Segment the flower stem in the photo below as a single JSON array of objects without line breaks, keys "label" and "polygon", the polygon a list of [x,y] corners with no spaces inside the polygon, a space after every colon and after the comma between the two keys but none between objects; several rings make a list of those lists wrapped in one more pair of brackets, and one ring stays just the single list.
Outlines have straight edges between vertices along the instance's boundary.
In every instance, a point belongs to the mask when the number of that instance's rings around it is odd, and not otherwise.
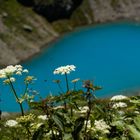
[{"label": "flower stem", "polygon": [[69,91],[69,87],[68,80],[67,73],[65,73],[65,77],[66,81],[67,93]]},{"label": "flower stem", "polygon": [[20,107],[21,112],[22,116],[24,116],[24,112],[23,108],[22,103],[19,102],[19,98],[18,97],[15,89],[10,79],[10,77],[8,77],[10,83],[10,87],[13,92],[14,95]]},{"label": "flower stem", "polygon": [[76,89],[76,83],[75,81],[73,90],[75,91]]},{"label": "flower stem", "polygon": [[[85,134],[86,134],[88,122],[90,117],[91,111],[91,105],[90,94],[90,90],[91,89],[87,88],[87,94],[86,92],[87,96],[86,98],[87,100],[89,111],[88,109],[86,119],[85,130]],[[84,137],[84,139],[85,139],[85,138]]]},{"label": "flower stem", "polygon": [[61,83],[57,83],[58,86],[61,92],[64,93],[64,92],[60,84]]},{"label": "flower stem", "polygon": [[28,89],[28,85],[29,85],[27,82],[25,89],[23,96],[25,95]]}]

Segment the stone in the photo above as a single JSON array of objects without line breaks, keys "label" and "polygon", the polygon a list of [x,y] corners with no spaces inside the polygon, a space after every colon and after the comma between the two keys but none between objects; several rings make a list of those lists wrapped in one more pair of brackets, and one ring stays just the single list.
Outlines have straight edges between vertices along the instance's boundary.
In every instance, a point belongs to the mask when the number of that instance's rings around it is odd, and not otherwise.
[{"label": "stone", "polygon": [[23,24],[23,29],[28,32],[32,32],[33,30],[34,29],[30,26],[25,24],[24,26]]}]

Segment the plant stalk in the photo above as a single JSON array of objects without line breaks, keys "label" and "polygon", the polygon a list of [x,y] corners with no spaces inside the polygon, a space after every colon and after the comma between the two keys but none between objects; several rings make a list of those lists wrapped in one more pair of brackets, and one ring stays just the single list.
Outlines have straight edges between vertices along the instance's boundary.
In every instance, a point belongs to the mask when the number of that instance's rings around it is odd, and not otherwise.
[{"label": "plant stalk", "polygon": [[15,97],[20,107],[21,112],[22,116],[24,116],[24,112],[23,108],[22,103],[19,102],[19,98],[18,97],[15,89],[10,79],[10,77],[8,77],[9,81],[10,81],[10,85],[11,89],[12,90]]},{"label": "plant stalk", "polygon": [[65,73],[65,78],[66,82],[67,92],[69,91],[69,87],[68,80],[67,73]]}]

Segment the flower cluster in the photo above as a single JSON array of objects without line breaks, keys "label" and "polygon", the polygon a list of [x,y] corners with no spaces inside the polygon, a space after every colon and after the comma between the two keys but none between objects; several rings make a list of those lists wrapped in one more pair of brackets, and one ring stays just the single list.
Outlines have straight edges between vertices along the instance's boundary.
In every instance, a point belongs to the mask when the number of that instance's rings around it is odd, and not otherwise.
[{"label": "flower cluster", "polygon": [[0,70],[0,78],[6,78],[10,77],[14,74],[18,75],[22,75],[22,73],[28,73],[28,70],[26,69],[22,69],[24,68],[20,65],[18,65],[12,66],[14,65],[11,65],[7,66],[7,67]]},{"label": "flower cluster", "polygon": [[17,80],[13,77],[8,78],[10,79],[6,79],[2,82],[5,84],[9,84],[11,82],[15,82]]},{"label": "flower cluster", "polygon": [[105,134],[110,133],[109,131],[110,127],[110,126],[106,124],[106,123],[102,118],[101,120],[97,120],[99,121],[95,120],[94,125],[95,125],[95,129],[98,131],[100,131]]},{"label": "flower cluster", "polygon": [[62,74],[60,75],[68,74],[72,71],[76,71],[75,70],[76,67],[73,65],[65,65],[67,66],[63,66],[56,68],[58,69],[55,69],[53,73],[56,74]]},{"label": "flower cluster", "polygon": [[114,104],[113,104],[112,108],[116,109],[119,108],[123,108],[127,107],[127,104],[123,102],[119,102]]},{"label": "flower cluster", "polygon": [[7,120],[5,124],[5,126],[12,127],[14,127],[18,124],[17,121],[13,120]]},{"label": "flower cluster", "polygon": [[89,112],[89,107],[87,106],[82,106],[84,107],[79,107],[79,110],[75,110],[73,111],[77,114],[86,114],[87,112],[88,110]]},{"label": "flower cluster", "polygon": [[47,115],[40,115],[39,114],[38,119],[45,120],[47,120],[47,118],[48,120]]},{"label": "flower cluster", "polygon": [[114,96],[109,100],[114,101],[116,101],[125,100],[129,98],[123,95],[117,95],[115,96]]},{"label": "flower cluster", "polygon": [[17,121],[20,123],[27,123],[33,121],[35,119],[35,115],[33,114],[29,114],[27,115],[22,116],[18,118],[17,117]]},{"label": "flower cluster", "polygon": [[81,109],[80,113],[88,113],[86,112],[90,109],[89,108],[88,106],[82,106],[84,107],[79,107],[80,111]]},{"label": "flower cluster", "polygon": [[26,84],[30,84],[31,83],[35,80],[37,79],[33,76],[27,76],[24,81]]}]

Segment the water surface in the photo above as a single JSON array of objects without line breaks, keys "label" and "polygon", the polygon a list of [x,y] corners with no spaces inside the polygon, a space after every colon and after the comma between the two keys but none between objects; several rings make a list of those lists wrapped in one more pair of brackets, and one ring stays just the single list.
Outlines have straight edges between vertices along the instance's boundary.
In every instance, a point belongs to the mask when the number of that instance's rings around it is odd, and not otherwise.
[{"label": "water surface", "polygon": [[[35,76],[38,80],[30,88],[34,89],[38,91],[42,97],[46,97],[49,94],[57,95],[59,90],[56,84],[52,82],[55,79],[61,79],[63,86],[64,84],[64,76],[58,75],[53,75],[53,70],[58,67],[63,65],[72,64],[76,66],[76,71],[68,75],[69,81],[75,78],[79,78],[82,80],[88,80],[86,79],[94,80],[95,84],[103,87],[104,88],[96,93],[96,97],[106,97],[111,96],[117,94],[126,94],[127,91],[134,91],[140,89],[140,25],[136,23],[114,23],[112,24],[106,24],[93,27],[83,28],[85,29],[79,29],[62,37],[54,43],[51,44],[48,48],[43,50],[41,54],[35,57],[27,62],[23,64],[25,68],[29,69],[31,74]],[[8,89],[1,85],[1,106],[2,110],[7,111],[18,111],[19,108],[14,101],[13,95],[9,93],[9,89]],[[21,94],[22,89],[21,82],[19,82],[17,89]],[[77,89],[78,88],[82,87],[82,82],[79,82]],[[63,89],[66,90],[64,86],[63,87]],[[72,88],[72,84],[70,83]]]}]

